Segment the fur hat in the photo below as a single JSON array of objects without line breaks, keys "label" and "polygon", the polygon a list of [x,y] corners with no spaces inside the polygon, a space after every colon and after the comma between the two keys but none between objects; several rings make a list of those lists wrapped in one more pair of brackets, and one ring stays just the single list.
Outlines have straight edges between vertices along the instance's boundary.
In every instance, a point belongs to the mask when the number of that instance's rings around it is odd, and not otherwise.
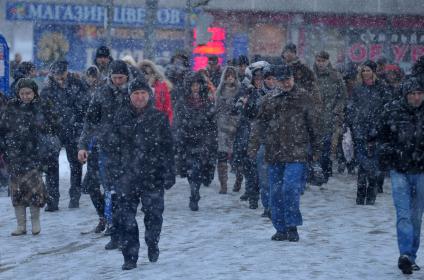
[{"label": "fur hat", "polygon": [[276,66],[274,71],[276,79],[282,81],[280,80],[285,80],[290,78],[293,77],[293,73],[292,68],[286,65],[278,65],[280,66]]}]

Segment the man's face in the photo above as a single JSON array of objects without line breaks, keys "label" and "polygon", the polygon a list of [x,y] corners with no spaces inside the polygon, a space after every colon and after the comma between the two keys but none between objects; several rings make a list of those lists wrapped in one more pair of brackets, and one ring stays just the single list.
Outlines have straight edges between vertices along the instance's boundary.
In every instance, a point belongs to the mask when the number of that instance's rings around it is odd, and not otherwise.
[{"label": "man's face", "polygon": [[22,61],[22,57],[21,54],[17,53],[16,55],[15,53],[15,60],[18,64],[19,63]]},{"label": "man's face", "polygon": [[409,105],[415,108],[417,108],[421,106],[424,100],[424,91],[412,91],[411,93],[407,94],[407,101]]},{"label": "man's face", "polygon": [[53,79],[58,83],[60,87],[64,88],[68,73],[67,71],[66,71],[61,74],[55,74],[53,75]]},{"label": "man's face", "polygon": [[30,88],[21,88],[19,91],[19,97],[22,101],[23,103],[27,104],[31,103],[34,98],[35,98],[35,94],[33,90]]},{"label": "man's face", "polygon": [[109,57],[100,57],[96,58],[96,63],[102,67],[106,67],[109,63],[110,61]]},{"label": "man's face", "polygon": [[241,77],[243,77],[245,75],[245,71],[247,67],[247,65],[243,64],[241,65],[239,65],[238,68],[238,72]]},{"label": "man's face", "polygon": [[200,84],[196,82],[194,82],[191,86],[192,97],[193,96],[199,96],[200,90]]},{"label": "man's face", "polygon": [[219,67],[218,62],[218,61],[214,59],[210,59],[208,60],[208,64],[210,68],[210,69],[215,70]]},{"label": "man's face", "polygon": [[111,78],[112,82],[115,86],[120,87],[124,86],[127,82],[128,81],[128,77],[126,75],[122,74],[111,74]]},{"label": "man's face", "polygon": [[272,89],[274,89],[276,86],[276,77],[272,76],[270,76],[264,79],[264,84],[265,84],[267,88]]},{"label": "man's face", "polygon": [[130,96],[131,104],[137,109],[144,109],[147,105],[150,97],[148,92],[144,90],[137,90],[133,92],[132,92]]},{"label": "man's face", "polygon": [[284,61],[288,63],[295,60],[297,56],[295,55],[297,54],[288,50],[287,50],[283,52],[282,57],[284,60]]},{"label": "man's face", "polygon": [[294,86],[294,78],[292,77],[284,79],[281,80],[277,80],[277,87],[283,91],[284,92],[288,92],[292,90]]},{"label": "man's face", "polygon": [[328,59],[320,58],[322,57],[317,57],[315,61],[315,63],[318,69],[322,71],[326,69],[327,69],[327,68],[329,64],[329,60]]}]

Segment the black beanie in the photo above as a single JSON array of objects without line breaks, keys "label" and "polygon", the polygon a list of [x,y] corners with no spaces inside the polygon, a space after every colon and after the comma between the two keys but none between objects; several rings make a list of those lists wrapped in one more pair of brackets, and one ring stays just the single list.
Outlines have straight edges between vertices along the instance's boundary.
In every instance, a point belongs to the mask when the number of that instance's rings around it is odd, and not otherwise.
[{"label": "black beanie", "polygon": [[295,44],[293,43],[289,43],[287,44],[286,44],[283,50],[283,54],[285,51],[289,51],[293,53],[297,53],[297,48]]},{"label": "black beanie", "polygon": [[96,51],[95,58],[104,57],[110,57],[110,49],[108,47],[104,46],[99,46],[101,47],[98,47]]},{"label": "black beanie", "polygon": [[375,73],[377,69],[377,65],[374,61],[370,60],[367,60],[361,65],[369,67],[374,73]]},{"label": "black beanie", "polygon": [[38,86],[34,80],[27,78],[23,78],[19,80],[15,87],[17,96],[19,93],[20,89],[24,88],[28,88],[32,89],[36,96],[38,95]]},{"label": "black beanie", "polygon": [[109,73],[110,75],[115,74],[122,74],[128,76],[129,76],[129,72],[127,64],[124,61],[120,60],[114,60],[116,61],[112,61],[109,66]]},{"label": "black beanie", "polygon": [[139,90],[143,90],[148,92],[150,97],[153,98],[153,92],[151,88],[144,80],[137,78],[133,80],[132,80],[129,85],[128,87],[128,91],[130,95],[135,91]]},{"label": "black beanie", "polygon": [[418,79],[412,77],[403,82],[402,87],[401,85],[402,93],[405,97],[406,95],[415,91],[423,91],[424,93],[424,85],[421,84],[418,80]]},{"label": "black beanie", "polygon": [[60,75],[67,71],[68,69],[68,62],[65,60],[58,60],[54,62],[53,62],[50,67],[49,72],[54,75]]}]

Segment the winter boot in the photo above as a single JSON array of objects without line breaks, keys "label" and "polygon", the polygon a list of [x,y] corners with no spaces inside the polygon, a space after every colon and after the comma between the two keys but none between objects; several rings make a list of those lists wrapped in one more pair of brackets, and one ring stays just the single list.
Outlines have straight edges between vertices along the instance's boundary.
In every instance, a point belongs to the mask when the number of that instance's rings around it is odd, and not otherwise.
[{"label": "winter boot", "polygon": [[149,261],[153,263],[158,261],[159,255],[159,249],[157,244],[149,246],[148,247],[148,257]]},{"label": "winter boot", "polygon": [[33,235],[37,235],[39,234],[41,230],[40,221],[40,208],[38,207],[31,206],[30,209],[31,217],[32,233]]},{"label": "winter boot", "polygon": [[199,201],[196,197],[192,197],[191,195],[189,203],[189,207],[191,211],[197,211],[199,210],[198,201]]},{"label": "winter boot", "polygon": [[368,205],[373,205],[375,204],[376,196],[376,181],[372,179],[373,180],[370,180],[367,190],[367,195],[365,204]]},{"label": "winter boot", "polygon": [[137,263],[133,261],[125,261],[125,262],[122,266],[122,270],[131,270],[137,267]]},{"label": "winter boot", "polygon": [[271,211],[268,209],[264,209],[264,211],[261,215],[261,217],[266,218],[270,218],[271,220]]},{"label": "winter boot", "polygon": [[258,200],[253,199],[249,199],[249,208],[252,209],[257,209],[258,207]]},{"label": "winter boot", "polygon": [[415,263],[413,263],[412,266],[411,265],[413,271],[419,271],[421,268]]},{"label": "winter boot", "polygon": [[404,274],[412,274],[413,272],[412,264],[413,266],[413,264],[409,257],[410,256],[405,255],[401,255],[398,260],[398,267],[402,272]]},{"label": "winter boot", "polygon": [[233,188],[233,192],[238,192],[240,191],[243,180],[243,176],[241,172],[237,171],[236,172],[236,178]]},{"label": "winter boot", "polygon": [[240,200],[243,201],[247,201],[249,199],[249,195],[246,193],[244,193],[244,194],[240,196]]},{"label": "winter boot", "polygon": [[220,183],[220,187],[219,194],[226,194],[227,192],[228,173],[228,167],[226,162],[219,162],[218,165],[218,175]]},{"label": "winter boot", "polygon": [[283,241],[288,240],[288,236],[287,232],[276,232],[271,238],[271,240],[276,241]]},{"label": "winter boot", "polygon": [[287,233],[287,240],[291,242],[298,242],[299,240],[299,236],[297,231],[297,227],[289,227]]},{"label": "winter boot", "polygon": [[49,202],[45,208],[45,211],[48,212],[54,212],[59,210],[59,209],[57,205],[49,204]]},{"label": "winter boot", "polygon": [[112,226],[108,223],[106,223],[105,230],[103,234],[105,236],[110,236],[111,234]]},{"label": "winter boot", "polygon": [[119,242],[111,239],[111,241],[105,245],[105,250],[114,250],[119,248]]},{"label": "winter boot", "polygon": [[69,203],[68,208],[72,209],[77,208],[79,208],[79,201],[75,199],[71,199]]},{"label": "winter boot", "polygon": [[98,224],[95,228],[94,231],[96,233],[100,233],[104,231],[106,227],[106,219],[102,217],[99,218],[99,222]]},{"label": "winter boot", "polygon": [[13,208],[15,209],[15,214],[17,221],[17,229],[10,234],[13,236],[26,235],[26,207],[22,206],[17,206]]}]

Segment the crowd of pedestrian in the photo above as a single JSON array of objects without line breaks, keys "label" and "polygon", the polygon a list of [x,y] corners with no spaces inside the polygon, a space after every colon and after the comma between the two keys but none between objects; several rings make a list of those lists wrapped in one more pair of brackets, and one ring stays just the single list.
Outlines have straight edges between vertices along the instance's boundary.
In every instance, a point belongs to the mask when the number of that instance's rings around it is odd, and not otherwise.
[{"label": "crowd of pedestrian", "polygon": [[[400,256],[397,264],[405,275],[420,269],[415,261],[420,239],[421,220],[424,209],[424,56],[418,59],[407,76],[398,65],[381,58],[376,62],[368,60],[358,65],[350,63],[341,72],[332,66],[329,52],[323,51],[316,54],[311,69],[298,58],[296,45],[290,43],[283,47],[280,64],[273,64],[263,60],[251,61],[245,56],[236,57],[226,65],[220,65],[218,56],[209,56],[207,68],[196,72],[191,70],[189,56],[183,52],[176,53],[164,69],[148,59],[137,63],[129,55],[121,60],[112,58],[109,47],[102,46],[97,49],[93,63],[84,73],[70,73],[67,60],[58,60],[51,64],[48,75],[40,90],[34,79],[36,67],[30,61],[15,64],[10,97],[0,96],[0,153],[7,167],[9,187],[18,227],[11,235],[17,236],[26,234],[26,208],[30,207],[32,234],[40,234],[40,209],[50,212],[59,211],[59,155],[61,148],[65,149],[70,168],[69,208],[79,208],[80,194],[88,192],[100,220],[93,232],[111,236],[105,250],[120,249],[124,257],[123,270],[136,268],[140,244],[136,214],[140,201],[144,214],[145,238],[150,262],[157,262],[159,255],[159,240],[163,222],[164,192],[175,184],[176,175],[187,179],[190,186],[187,203],[190,211],[200,211],[201,185],[209,187],[217,173],[220,195],[228,194],[228,172],[236,174],[232,192],[239,192],[244,179],[245,191],[239,199],[247,201],[250,209],[257,209],[260,201],[264,209],[262,216],[271,220],[276,231],[271,240],[299,242],[298,226],[303,224],[299,201],[309,185],[325,185],[336,170],[357,175],[356,205],[374,205],[386,177],[390,175],[397,220],[396,226]],[[86,162],[88,168],[83,179],[83,167]]]}]

